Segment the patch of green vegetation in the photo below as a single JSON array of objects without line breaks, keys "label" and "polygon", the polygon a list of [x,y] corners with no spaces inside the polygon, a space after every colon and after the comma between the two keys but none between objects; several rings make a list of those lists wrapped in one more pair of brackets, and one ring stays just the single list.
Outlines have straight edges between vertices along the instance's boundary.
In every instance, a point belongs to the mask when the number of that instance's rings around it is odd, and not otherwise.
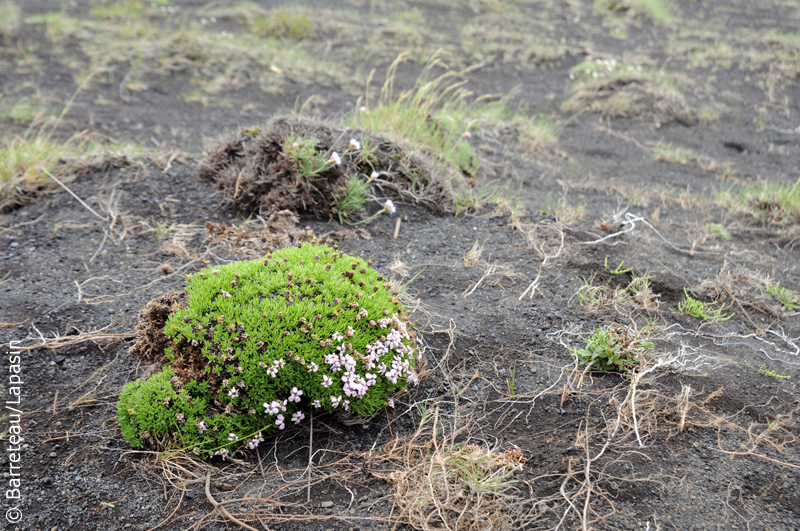
[{"label": "patch of green vegetation", "polygon": [[717,309],[712,308],[720,302],[716,301],[711,303],[703,303],[689,296],[687,289],[684,288],[685,297],[683,301],[678,304],[678,312],[689,315],[705,321],[718,322],[725,321],[736,315],[732,313],[727,315],[723,314],[724,307]]},{"label": "patch of green vegetation", "polygon": [[696,152],[689,148],[674,145],[669,143],[659,145],[652,150],[652,155],[656,161],[680,165],[686,165],[696,160],[698,156]]},{"label": "patch of green vegetation", "polygon": [[717,193],[717,202],[732,211],[739,213],[747,213],[759,219],[764,223],[787,225],[800,223],[800,178],[794,184],[784,183],[769,179],[763,179],[751,184],[739,185],[731,185]]},{"label": "patch of green vegetation", "polygon": [[314,138],[301,138],[290,136],[284,141],[283,151],[284,155],[298,167],[298,176],[307,179],[312,178],[331,169],[337,162],[332,154],[326,154],[317,150],[318,139]]},{"label": "patch of green vegetation", "polygon": [[351,176],[347,181],[346,186],[338,194],[334,194],[332,199],[333,209],[338,216],[341,224],[362,211],[369,195],[370,189],[369,185],[359,177],[355,176]]},{"label": "patch of green vegetation", "polygon": [[[300,424],[314,411],[337,412],[364,417],[373,416],[391,395],[418,381],[415,369],[419,353],[414,334],[392,285],[367,262],[322,243],[305,243],[298,247],[287,247],[256,260],[206,268],[187,277],[187,304],[174,306],[162,332],[171,340],[164,351],[166,362],[163,371],[144,381],[129,382],[122,390],[116,412],[124,437],[132,446],[192,453],[204,457],[229,455],[242,448],[256,448],[266,435],[284,430],[291,423]],[[201,370],[188,369],[199,358]]]},{"label": "patch of green vegetation", "polygon": [[81,74],[99,69],[104,72],[100,81],[122,86],[123,91],[132,91],[145,86],[135,82],[157,76],[164,77],[187,76],[196,88],[209,97],[205,99],[201,95],[189,93],[188,97],[213,107],[220,94],[232,91],[254,80],[263,91],[270,93],[278,91],[288,78],[298,82],[332,83],[356,89],[352,79],[341,67],[325,59],[311,56],[296,43],[277,38],[263,38],[247,32],[223,32],[186,19],[170,19],[166,22],[150,16],[146,9],[142,17],[129,19],[78,19],[65,13],[51,13],[30,18],[32,22],[44,24],[48,38],[58,51],[67,42],[76,43],[87,60],[72,61],[74,70]]},{"label": "patch of green vegetation", "polygon": [[0,212],[12,208],[17,204],[19,192],[26,193],[49,188],[55,184],[47,176],[47,172],[54,172],[64,159],[76,156],[84,151],[85,143],[75,138],[63,142],[55,141],[43,129],[34,135],[29,131],[22,135],[0,137]]},{"label": "patch of green vegetation", "polygon": [[643,354],[653,346],[652,342],[642,340],[629,332],[627,328],[615,327],[608,330],[597,329],[591,337],[587,339],[585,347],[572,349],[571,353],[583,364],[593,363],[595,368],[602,371],[612,371],[626,373],[632,370],[634,366],[638,364]]},{"label": "patch of green vegetation", "polygon": [[708,223],[706,226],[707,231],[723,240],[728,241],[732,239],[730,234],[728,230],[722,225],[718,223]]},{"label": "patch of green vegetation", "polygon": [[120,21],[128,21],[142,18],[143,14],[143,1],[139,0],[119,0],[115,1],[105,0],[100,0],[98,3],[90,8],[90,15],[95,18],[100,20],[109,21],[113,20]]},{"label": "patch of green vegetation", "polygon": [[800,304],[797,297],[794,296],[788,289],[781,287],[779,282],[773,285],[768,285],[766,289],[767,293],[773,297],[788,311],[793,311],[800,310]]},{"label": "patch of green vegetation", "polygon": [[289,39],[297,41],[307,38],[313,35],[315,31],[314,25],[305,10],[296,9],[280,8],[270,13],[266,16],[257,18],[251,25],[251,31],[258,36],[268,38]]},{"label": "patch of green vegetation", "polygon": [[403,54],[392,63],[387,73],[387,80],[377,101],[372,100],[369,90],[371,76],[367,83],[367,92],[362,105],[346,118],[346,124],[351,127],[360,127],[373,132],[387,135],[392,139],[408,141],[416,148],[425,150],[441,161],[457,168],[466,175],[473,175],[481,163],[471,141],[472,136],[487,126],[507,124],[516,130],[521,147],[531,149],[554,142],[558,134],[556,129],[545,116],[530,118],[523,112],[515,112],[500,101],[471,100],[471,94],[463,89],[464,81],[452,82],[456,78],[460,77],[472,69],[459,72],[447,70],[434,79],[434,71],[445,67],[437,55],[433,56],[425,66],[414,87],[399,94],[394,94],[393,87],[397,67],[408,58],[409,54]]},{"label": "patch of green vegetation", "polygon": [[777,41],[783,43],[800,47],[800,32],[794,33],[782,33],[774,31],[769,34],[768,39],[772,41]]},{"label": "patch of green vegetation", "polygon": [[38,119],[54,117],[55,113],[42,109],[40,105],[36,105],[31,102],[31,98],[25,97],[18,98],[13,103],[7,98],[3,98],[0,94],[0,118],[9,118],[23,125],[31,124]]},{"label": "patch of green vegetation", "polygon": [[595,0],[595,11],[601,13],[617,15],[622,14],[636,18],[646,17],[658,23],[666,26],[673,22],[674,16],[670,7],[665,0]]},{"label": "patch of green vegetation", "polygon": [[15,32],[19,26],[21,10],[17,4],[10,0],[6,0],[1,2],[0,3],[0,41],[11,36]]}]

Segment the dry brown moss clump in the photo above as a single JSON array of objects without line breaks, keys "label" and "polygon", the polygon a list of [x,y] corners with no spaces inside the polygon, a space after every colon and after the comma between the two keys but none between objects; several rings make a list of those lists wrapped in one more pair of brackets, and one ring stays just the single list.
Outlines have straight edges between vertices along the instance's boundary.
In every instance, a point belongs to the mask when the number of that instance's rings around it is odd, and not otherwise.
[{"label": "dry brown moss clump", "polygon": [[[342,199],[352,187],[354,181],[368,184],[374,195],[424,205],[439,214],[453,210],[453,193],[443,171],[430,157],[359,129],[338,128],[319,121],[279,116],[268,122],[263,127],[247,129],[226,135],[207,152],[198,169],[201,177],[216,182],[224,200],[244,212],[256,212],[265,217],[285,209],[326,219],[343,213]],[[310,176],[292,155],[292,145],[314,139],[312,152],[317,161],[332,161],[334,152],[339,156],[340,164],[332,162]],[[354,148],[350,139],[356,139],[358,148]]]}]

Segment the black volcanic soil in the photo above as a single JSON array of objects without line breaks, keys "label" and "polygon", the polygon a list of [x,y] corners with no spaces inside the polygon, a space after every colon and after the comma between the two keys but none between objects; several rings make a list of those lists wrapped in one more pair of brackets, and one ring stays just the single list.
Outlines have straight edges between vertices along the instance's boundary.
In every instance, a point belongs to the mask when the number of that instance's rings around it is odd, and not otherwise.
[{"label": "black volcanic soil", "polygon": [[[549,22],[553,41],[567,40],[567,51],[554,60],[524,64],[515,56],[461,49],[457,63],[487,62],[466,79],[475,94],[511,93],[534,113],[548,113],[562,128],[555,148],[531,151],[500,143],[488,133],[471,138],[485,161],[480,181],[501,183],[528,213],[516,217],[492,204],[457,216],[437,216],[414,204],[398,203],[399,237],[393,238],[396,220],[384,215],[364,226],[370,237],[339,240],[342,250],[372,260],[375,267],[409,283],[407,293],[427,345],[428,377],[383,414],[352,427],[324,417],[314,426],[315,467],[332,478],[314,485],[307,505],[302,473],[308,461],[308,425],[264,441],[259,455],[244,455],[238,464],[214,460],[210,492],[217,501],[255,495],[280,501],[270,518],[258,521],[244,502],[227,506],[232,514],[261,529],[393,529],[391,485],[369,472],[370,455],[392,440],[413,433],[425,407],[470,417],[469,439],[503,451],[517,447],[528,461],[516,479],[527,482],[534,497],[552,497],[536,529],[582,528],[573,503],[583,508],[586,458],[605,451],[591,466],[593,529],[717,529],[800,530],[799,392],[800,314],[782,310],[758,290],[758,274],[800,294],[798,231],[723,210],[713,198],[725,186],[759,176],[794,182],[800,157],[800,135],[787,133],[797,125],[799,87],[796,76],[768,84],[776,69],[705,64],[690,68],[691,56],[668,50],[669,39],[679,34],[645,20],[628,27],[628,39],[610,38],[589,1],[518,6],[527,16]],[[99,217],[61,188],[0,218],[0,334],[4,366],[8,366],[11,340],[22,345],[21,521],[4,529],[44,530],[189,529],[238,529],[215,511],[205,492],[205,470],[193,468],[194,480],[182,484],[145,454],[130,451],[113,418],[122,384],[155,371],[128,354],[140,310],[154,297],[183,288],[185,273],[246,256],[241,249],[207,241],[205,222],[240,225],[251,215],[229,208],[212,184],[197,177],[203,139],[289,112],[298,96],[325,94],[319,113],[336,118],[353,107],[356,97],[346,88],[311,83],[285,86],[276,98],[250,87],[225,93],[229,107],[204,106],[174,97],[192,81],[176,77],[121,99],[118,84],[96,83],[80,95],[58,130],[59,138],[84,130],[158,147],[125,167],[82,175],[68,185]],[[638,53],[698,81],[689,103],[723,109],[716,119],[691,125],[649,116],[605,120],[593,112],[565,113],[558,104],[569,96],[569,69],[597,50],[610,54]],[[570,352],[600,326],[628,326],[656,343],[647,363],[672,359],[639,382],[636,416],[620,405],[632,387],[622,376],[578,369]],[[22,70],[14,51],[42,38],[42,26],[30,23],[2,41],[4,64],[0,77],[5,86],[22,77],[64,102],[77,87],[68,69],[42,46],[34,51],[36,68]],[[784,33],[800,32],[790,7],[757,8],[745,1],[675,2],[685,15],[742,31],[776,27]],[[686,287],[704,302],[713,284],[736,295],[726,306],[730,320],[709,323],[677,312]],[[446,36],[487,13],[482,3],[456,8],[414,3]],[[670,142],[693,148],[702,157],[727,164],[733,173],[655,161],[647,149]],[[608,272],[622,262],[639,276],[648,273],[651,299],[635,298],[628,289],[634,276]],[[588,278],[619,298],[581,304],[580,288]],[[343,229],[337,222],[302,217],[299,226],[321,236]],[[605,229],[624,208],[630,232],[611,237]],[[724,224],[732,239],[717,239],[705,230],[708,223]],[[25,2],[24,14],[51,10],[49,2]],[[411,87],[419,70],[410,66],[396,81]],[[197,2],[171,2],[190,14],[201,9]],[[6,134],[19,134],[25,127],[4,118]],[[6,482],[12,478],[7,451],[0,459]],[[110,102],[97,109],[92,102],[103,91]],[[286,522],[286,514],[316,517]],[[768,117],[767,127],[753,126],[761,115]],[[251,103],[257,110],[245,115],[238,111]],[[0,390],[9,398],[9,382],[3,379]],[[368,64],[384,70],[385,57]],[[382,15],[377,6],[364,17]]]}]

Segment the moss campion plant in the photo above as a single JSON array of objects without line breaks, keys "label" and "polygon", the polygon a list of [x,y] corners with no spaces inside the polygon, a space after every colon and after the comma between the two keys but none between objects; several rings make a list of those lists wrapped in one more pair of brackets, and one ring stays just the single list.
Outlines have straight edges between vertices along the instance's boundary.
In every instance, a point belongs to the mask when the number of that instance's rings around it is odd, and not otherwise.
[{"label": "moss campion plant", "polygon": [[187,277],[187,303],[176,304],[163,327],[165,368],[146,381],[138,380],[125,385],[116,410],[124,437],[132,446],[190,451],[200,456],[227,455],[242,447],[255,448],[266,435],[285,429],[289,423],[302,424],[312,411],[338,412],[369,417],[383,407],[389,396],[418,381],[416,366],[421,356],[412,327],[390,283],[363,260],[350,256],[327,244],[305,243],[298,247],[284,248],[261,259],[205,269]]}]

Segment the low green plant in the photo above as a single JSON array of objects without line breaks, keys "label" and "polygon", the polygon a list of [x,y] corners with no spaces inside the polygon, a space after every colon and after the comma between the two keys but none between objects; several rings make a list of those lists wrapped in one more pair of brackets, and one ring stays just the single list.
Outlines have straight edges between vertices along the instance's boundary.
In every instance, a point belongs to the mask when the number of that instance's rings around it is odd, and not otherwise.
[{"label": "low green plant", "polygon": [[678,312],[685,314],[704,320],[715,322],[719,322],[727,320],[736,315],[733,313],[727,315],[723,313],[724,307],[716,309],[712,307],[720,303],[717,301],[710,303],[703,303],[691,297],[685,287],[684,289],[685,297],[683,301],[678,304]]},{"label": "low green plant", "polygon": [[726,241],[730,241],[732,237],[727,229],[722,225],[718,223],[708,223],[705,228],[712,234]]},{"label": "low green plant", "polygon": [[[782,375],[778,374],[771,370],[766,368],[766,364],[762,364],[757,371],[762,374],[766,376],[778,379],[788,379],[792,377],[788,375]],[[750,363],[745,360],[744,362],[749,368],[754,368]]]},{"label": "low green plant", "polygon": [[512,371],[511,378],[509,382],[509,386],[510,396],[514,396],[515,385],[516,365],[516,361],[515,359]]},{"label": "low green plant", "polygon": [[344,223],[352,216],[362,211],[369,195],[370,189],[369,185],[360,178],[356,176],[352,176],[347,181],[345,186],[340,192],[333,195],[333,210],[338,215],[340,223]]},{"label": "low green plant", "polygon": [[624,262],[625,261],[621,261],[620,264],[613,269],[610,268],[608,262],[609,257],[605,257],[605,267],[606,271],[613,275],[620,275],[630,273],[634,268],[622,269]]},{"label": "low green plant", "polygon": [[163,370],[149,379],[126,383],[117,405],[117,419],[130,446],[193,452],[199,456],[228,455],[243,447],[255,448],[268,434],[283,430],[290,421],[299,424],[314,410],[367,417],[375,414],[386,402],[389,396],[419,381],[415,368],[421,356],[415,334],[391,284],[365,261],[345,254],[332,245],[306,242],[299,247],[284,248],[261,259],[206,268],[187,277],[186,304],[175,304],[163,327]]},{"label": "low green plant", "polygon": [[332,156],[326,157],[321,152],[316,149],[318,142],[317,138],[301,138],[289,136],[284,143],[283,152],[288,159],[296,164],[299,170],[298,175],[304,178],[311,178],[327,171],[335,165],[335,161]]},{"label": "low green plant", "polygon": [[767,285],[766,292],[776,299],[786,310],[791,311],[800,310],[800,304],[797,299],[788,289],[781,287],[779,282],[774,285]]},{"label": "low green plant", "polygon": [[595,368],[602,371],[628,372],[639,363],[643,354],[653,346],[652,342],[642,340],[629,332],[628,328],[614,327],[607,330],[597,329],[591,337],[587,339],[585,347],[572,349],[571,352],[581,363],[586,364],[594,363]]}]

